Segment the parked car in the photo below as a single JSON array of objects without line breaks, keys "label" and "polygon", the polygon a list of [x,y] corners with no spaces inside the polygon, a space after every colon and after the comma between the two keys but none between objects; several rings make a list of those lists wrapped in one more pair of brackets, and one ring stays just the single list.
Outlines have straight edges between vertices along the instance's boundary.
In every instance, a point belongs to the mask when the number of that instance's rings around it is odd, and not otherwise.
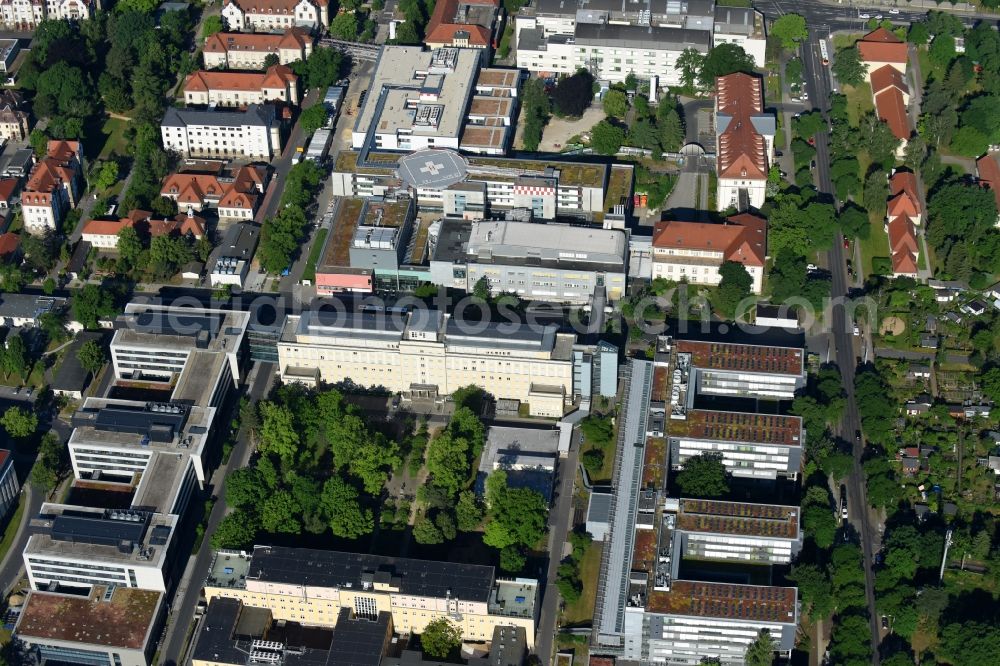
[{"label": "parked car", "polygon": [[859,15],[859,19],[861,19],[866,20],[871,18],[871,15],[867,13],[860,13]]},{"label": "parked car", "polygon": [[898,15],[901,11],[897,8],[890,8],[887,12],[891,15]]}]

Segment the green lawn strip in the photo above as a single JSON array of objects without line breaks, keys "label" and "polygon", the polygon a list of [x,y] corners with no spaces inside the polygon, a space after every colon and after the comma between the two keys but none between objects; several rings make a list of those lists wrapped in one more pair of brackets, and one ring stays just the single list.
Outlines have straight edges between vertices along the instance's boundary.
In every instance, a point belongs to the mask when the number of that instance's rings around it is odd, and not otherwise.
[{"label": "green lawn strip", "polygon": [[567,603],[564,612],[564,619],[566,624],[571,625],[583,624],[592,621],[596,599],[596,591],[602,551],[602,544],[598,542],[592,542],[580,560],[579,569],[579,577],[583,584],[583,590],[578,600],[572,604]]},{"label": "green lawn strip", "polygon": [[872,259],[875,257],[889,257],[890,253],[888,239],[887,235],[883,228],[881,221],[872,221],[869,238],[861,240],[862,265],[861,269],[864,276],[871,275],[872,269]]},{"label": "green lawn strip", "polygon": [[12,544],[20,526],[25,508],[25,493],[23,489],[19,496],[17,507],[6,526],[2,540],[0,540],[0,562],[4,559]]},{"label": "green lawn strip", "polygon": [[302,276],[302,280],[308,280],[311,282],[315,281],[316,264],[323,249],[326,238],[328,233],[328,229],[322,227],[317,233],[309,255],[308,261]]}]

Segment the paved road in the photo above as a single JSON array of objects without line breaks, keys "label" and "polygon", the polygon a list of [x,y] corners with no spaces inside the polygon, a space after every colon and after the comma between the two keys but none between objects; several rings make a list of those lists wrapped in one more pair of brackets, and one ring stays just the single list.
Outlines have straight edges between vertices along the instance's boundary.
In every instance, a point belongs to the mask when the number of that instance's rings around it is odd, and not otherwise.
[{"label": "paved road", "polygon": [[[250,456],[251,448],[247,431],[241,428],[237,443],[226,466],[217,469],[211,480],[212,494],[218,498],[212,510],[201,546],[196,554],[190,557],[174,597],[167,623],[166,637],[161,645],[159,665],[174,666],[185,663],[183,657],[187,650],[188,630],[194,618],[194,612],[201,594],[201,589],[211,563],[212,550],[208,541],[227,512],[225,497],[225,480],[231,471],[245,466]],[[261,363],[251,370],[249,397],[255,402],[265,395],[271,384],[275,368],[273,364]]]},{"label": "paved road", "polygon": [[[966,25],[972,25],[978,20],[996,21],[999,16],[979,11],[966,11],[955,8],[946,3],[935,5],[932,0],[924,7],[919,7],[919,2],[894,2],[890,0],[868,0],[864,2],[845,2],[841,4],[833,0],[757,0],[754,4],[755,8],[763,12],[768,19],[773,20],[787,13],[796,13],[805,17],[809,28],[823,28],[833,31],[849,31],[862,32],[867,30],[866,21],[857,17],[859,13],[867,12],[872,16],[879,14],[895,23],[906,23],[922,20],[930,9],[938,10],[956,14]],[[888,14],[888,8],[898,8],[899,14]],[[874,9],[880,5],[881,9]]]},{"label": "paved road", "polygon": [[[847,396],[847,407],[837,432],[842,439],[853,442],[854,465],[847,481],[849,521],[857,530],[861,542],[872,647],[872,664],[879,665],[878,645],[879,629],[874,595],[873,544],[878,537],[871,522],[861,461],[864,450],[864,441],[855,441],[854,433],[860,430],[860,421],[854,394],[854,379],[856,363],[852,322],[847,321],[843,305],[838,305],[832,312],[832,338],[835,348],[835,359],[841,371]],[[818,39],[825,36],[811,29],[808,44],[802,49],[807,91],[813,106],[828,114],[831,85],[829,69],[822,65],[818,51]],[[832,276],[832,298],[844,297],[848,288],[843,242],[840,234],[829,253],[829,264]],[[821,192],[832,197],[834,191],[830,177],[828,134],[818,134],[816,138],[818,186]]]},{"label": "paved road", "polygon": [[564,545],[569,531],[572,512],[573,487],[578,466],[579,444],[578,434],[574,433],[574,440],[567,458],[559,460],[558,475],[554,485],[556,489],[555,504],[549,516],[549,564],[537,630],[535,651],[544,664],[552,663],[554,637],[560,604],[560,596],[555,583]]},{"label": "paved road", "polygon": [[0,566],[0,592],[5,598],[20,579],[24,570],[22,554],[27,541],[32,532],[28,525],[29,521],[38,514],[46,494],[42,492],[34,491],[30,485],[25,481],[22,490],[26,497],[26,502],[20,526],[17,534]]}]

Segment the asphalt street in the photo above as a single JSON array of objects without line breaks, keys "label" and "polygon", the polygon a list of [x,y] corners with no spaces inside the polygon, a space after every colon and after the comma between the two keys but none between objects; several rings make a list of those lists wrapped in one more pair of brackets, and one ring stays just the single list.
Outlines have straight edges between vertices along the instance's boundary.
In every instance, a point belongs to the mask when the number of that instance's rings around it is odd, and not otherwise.
[{"label": "asphalt street", "polygon": [[[866,596],[868,608],[874,666],[879,664],[878,646],[880,633],[874,595],[873,546],[878,536],[870,520],[864,475],[861,465],[864,448],[863,440],[856,440],[855,435],[861,428],[854,393],[854,379],[857,360],[854,347],[853,322],[847,322],[844,306],[840,304],[832,309],[831,336],[835,351],[836,362],[842,374],[848,404],[836,435],[848,442],[853,442],[854,465],[847,481],[849,521],[857,531],[863,554]],[[818,50],[818,39],[825,37],[823,32],[811,29],[808,43],[802,47],[807,92],[813,107],[819,109],[826,115],[830,109],[831,81],[829,69],[822,65]],[[844,299],[848,288],[843,238],[839,233],[829,254],[829,262],[832,278],[831,296],[835,299]],[[828,134],[817,134],[816,139],[817,182],[820,192],[835,198],[829,170]]]},{"label": "asphalt street", "polygon": [[[811,29],[827,30],[831,32],[842,31],[850,31],[861,32],[866,30],[866,19],[860,19],[859,14],[866,13],[873,17],[879,15],[896,23],[905,23],[922,20],[930,8],[953,13],[969,26],[979,20],[998,21],[998,15],[978,12],[959,11],[946,4],[932,7],[918,8],[901,0],[897,3],[889,2],[847,2],[839,3],[829,0],[757,0],[754,4],[755,8],[764,13],[767,18],[773,20],[787,13],[795,13],[803,16]],[[898,10],[898,14],[889,14],[890,9]]]},{"label": "asphalt street", "polygon": [[[217,469],[211,480],[211,493],[218,498],[210,515],[204,538],[198,551],[189,560],[175,594],[168,619],[165,639],[161,645],[159,663],[168,666],[175,666],[184,663],[183,658],[188,646],[188,631],[194,618],[195,609],[201,595],[202,584],[206,577],[211,563],[212,553],[210,537],[227,512],[225,497],[225,480],[231,471],[246,466],[251,453],[251,447],[247,429],[241,429],[235,446],[227,464]],[[248,393],[249,398],[254,401],[261,399],[270,388],[274,373],[274,364],[263,363],[250,371],[256,375],[247,378],[251,383]]]}]

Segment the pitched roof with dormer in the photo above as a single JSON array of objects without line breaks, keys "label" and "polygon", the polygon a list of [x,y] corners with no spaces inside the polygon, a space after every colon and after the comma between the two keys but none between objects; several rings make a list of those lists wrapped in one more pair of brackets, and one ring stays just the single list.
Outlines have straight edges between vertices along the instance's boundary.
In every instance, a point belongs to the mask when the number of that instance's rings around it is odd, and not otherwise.
[{"label": "pitched roof with dormer", "polygon": [[899,215],[889,221],[887,227],[893,274],[898,275],[916,275],[918,271],[917,260],[919,249],[915,228],[910,218],[906,215]]},{"label": "pitched roof with dormer", "polygon": [[426,28],[426,35],[424,42],[430,44],[451,44],[455,38],[457,33],[463,33],[470,46],[484,48],[491,45],[491,26],[484,26],[471,23],[461,23],[456,20],[460,14],[459,9],[460,5],[483,5],[497,7],[499,3],[495,0],[438,0]]},{"label": "pitched roof with dormer", "polygon": [[876,115],[888,125],[893,134],[899,141],[907,141],[912,133],[904,99],[900,90],[894,87],[890,87],[875,95],[875,107]]},{"label": "pitched roof with dormer", "polygon": [[922,214],[915,175],[911,172],[905,171],[896,171],[889,180],[891,197],[888,202],[887,215],[889,219],[905,214],[911,218],[919,218]]},{"label": "pitched roof with dormer", "polygon": [[311,42],[311,38],[307,30],[299,27],[293,27],[280,34],[258,33],[245,33],[223,32],[213,34],[204,42],[203,51],[211,53],[227,53],[231,51],[248,52],[276,53],[281,49],[295,49],[302,50]]},{"label": "pitched roof with dormer", "polygon": [[765,138],[758,130],[754,120],[763,113],[763,89],[760,77],[744,73],[736,73],[716,78],[718,138],[718,174],[720,178],[757,179],[766,179],[768,168],[767,146]]},{"label": "pitched roof with dormer", "polygon": [[909,90],[902,72],[890,65],[886,65],[873,71],[870,77],[873,94],[877,94],[880,92],[889,88],[896,88],[905,95],[909,95]]},{"label": "pitched roof with dormer", "polygon": [[766,258],[766,240],[767,224],[765,219],[746,213],[727,218],[724,224],[678,221],[663,221],[655,226],[651,245],[656,248],[710,251],[723,253],[723,261],[732,261],[751,266],[763,266]]}]

